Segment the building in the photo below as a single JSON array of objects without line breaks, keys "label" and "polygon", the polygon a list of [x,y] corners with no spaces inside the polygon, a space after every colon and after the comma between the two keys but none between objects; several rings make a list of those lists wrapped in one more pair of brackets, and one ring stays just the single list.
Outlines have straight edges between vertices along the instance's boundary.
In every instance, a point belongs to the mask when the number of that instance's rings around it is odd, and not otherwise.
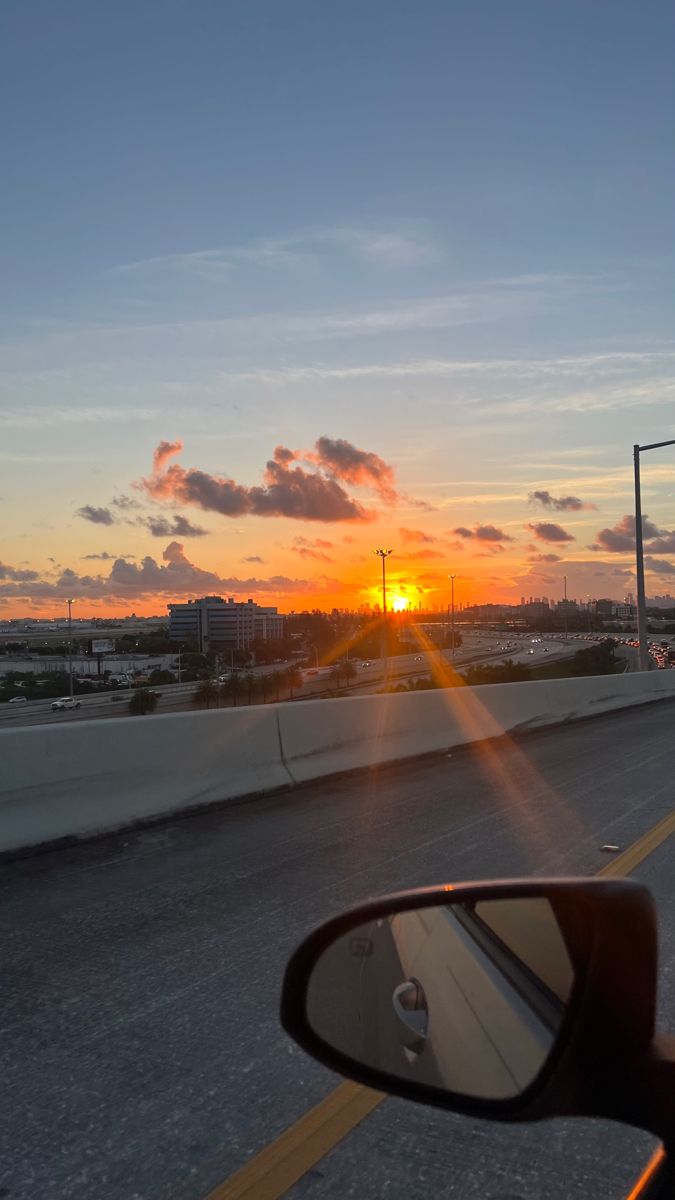
[{"label": "building", "polygon": [[260,607],[250,599],[245,602],[235,602],[233,598],[226,600],[217,596],[208,596],[199,599],[169,604],[169,637],[173,642],[195,639],[202,653],[213,650],[249,649],[255,639],[271,640],[283,636],[283,617],[277,613],[276,608]]}]

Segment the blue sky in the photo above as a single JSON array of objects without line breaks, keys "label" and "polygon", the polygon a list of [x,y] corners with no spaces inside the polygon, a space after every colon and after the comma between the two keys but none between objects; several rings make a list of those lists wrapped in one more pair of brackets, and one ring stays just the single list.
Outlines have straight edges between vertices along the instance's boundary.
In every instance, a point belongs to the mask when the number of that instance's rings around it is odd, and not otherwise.
[{"label": "blue sky", "polygon": [[[563,570],[584,594],[629,588],[630,554],[602,559],[590,549],[599,528],[614,528],[630,509],[630,445],[674,436],[673,239],[675,84],[672,70],[675,12],[666,2],[346,3],[40,3],[26,0],[3,7],[0,58],[3,110],[13,114],[3,133],[5,219],[0,230],[2,261],[0,407],[4,562],[39,575],[37,582],[9,579],[4,604],[57,603],[65,567],[91,603],[162,602],[168,585],[199,590],[204,569],[237,592],[237,581],[287,607],[303,594],[351,604],[367,586],[372,538],[402,543],[401,528],[426,530],[438,559],[424,569],[401,549],[399,585],[442,602],[447,558],[476,598],[559,591]],[[307,452],[325,434],[383,458],[396,471],[398,502],[377,507],[376,523],[336,535],[313,561],[296,539],[317,540],[316,522],[305,515],[233,518],[179,496],[134,491],[161,439],[181,439],[183,466],[255,487],[277,444]],[[105,572],[80,585],[88,553],[173,563],[146,523],[158,512],[189,516],[208,532],[186,547],[181,574],[153,587],[150,576],[117,586]],[[578,494],[586,506],[565,522],[573,542],[546,570],[531,562],[532,489]],[[675,465],[665,452],[645,469],[645,507],[662,531],[672,529]],[[466,550],[452,530],[483,522],[506,532],[499,563]],[[648,590],[665,592],[675,581],[660,557]],[[109,505],[119,493],[136,497],[134,524]],[[109,524],[75,515],[87,505],[110,511]],[[241,573],[245,558],[262,558],[255,580]]]}]

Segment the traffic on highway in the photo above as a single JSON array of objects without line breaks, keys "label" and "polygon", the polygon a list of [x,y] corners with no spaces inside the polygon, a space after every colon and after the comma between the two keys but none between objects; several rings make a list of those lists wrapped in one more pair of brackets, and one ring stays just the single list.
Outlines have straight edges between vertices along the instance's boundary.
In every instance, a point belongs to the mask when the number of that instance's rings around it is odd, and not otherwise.
[{"label": "traffic on highway", "polygon": [[[545,638],[520,635],[512,640],[504,640],[504,636],[472,631],[466,634],[464,644],[453,656],[451,651],[425,650],[389,658],[386,665],[386,680],[412,680],[437,671],[439,664],[447,668],[510,660],[517,663],[529,663],[535,658],[549,662],[558,661],[575,653],[578,647],[574,639],[566,641],[559,636]],[[0,727],[52,723],[58,720],[94,719],[127,716],[132,692],[122,686],[99,693],[77,695],[72,702],[68,696],[54,701],[27,700],[19,692],[5,704],[0,704]],[[385,683],[385,667],[381,659],[357,660],[353,663],[356,672],[345,691],[345,695],[364,695],[379,691]],[[152,685],[152,690],[158,698],[156,713],[193,711],[194,683]],[[294,693],[294,699],[315,699],[335,689],[330,681],[331,666],[304,668],[299,686]],[[279,668],[275,664],[250,668],[253,676],[274,675]],[[246,703],[244,690],[239,703]]]}]

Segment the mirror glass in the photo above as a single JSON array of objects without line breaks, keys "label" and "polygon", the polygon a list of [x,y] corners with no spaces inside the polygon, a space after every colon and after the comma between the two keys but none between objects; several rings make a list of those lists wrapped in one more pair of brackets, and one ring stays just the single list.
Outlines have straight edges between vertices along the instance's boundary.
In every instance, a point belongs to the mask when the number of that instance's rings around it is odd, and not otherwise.
[{"label": "mirror glass", "polygon": [[311,975],[307,997],[307,1016],[312,1029],[329,1045],[361,1063],[401,1078],[476,1098],[505,1099],[519,1095],[536,1078],[551,1053],[562,1024],[574,982],[574,971],[565,935],[548,899],[542,897],[453,902],[450,894],[446,905],[393,913],[352,929],[329,946],[318,960]]}]

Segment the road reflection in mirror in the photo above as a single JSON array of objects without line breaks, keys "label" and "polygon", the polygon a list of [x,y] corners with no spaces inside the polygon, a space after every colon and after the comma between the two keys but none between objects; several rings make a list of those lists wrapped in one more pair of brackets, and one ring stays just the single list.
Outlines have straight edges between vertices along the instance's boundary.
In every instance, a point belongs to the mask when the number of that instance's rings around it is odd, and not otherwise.
[{"label": "road reflection in mirror", "polygon": [[560,925],[548,899],[538,897],[465,902],[398,912],[349,931],[327,948],[314,966],[307,995],[307,1017],[312,1028],[327,1044],[365,1065],[408,1080],[483,1099],[506,1099],[518,1096],[534,1081],[549,1057],[561,1027],[574,983],[574,970]]}]

